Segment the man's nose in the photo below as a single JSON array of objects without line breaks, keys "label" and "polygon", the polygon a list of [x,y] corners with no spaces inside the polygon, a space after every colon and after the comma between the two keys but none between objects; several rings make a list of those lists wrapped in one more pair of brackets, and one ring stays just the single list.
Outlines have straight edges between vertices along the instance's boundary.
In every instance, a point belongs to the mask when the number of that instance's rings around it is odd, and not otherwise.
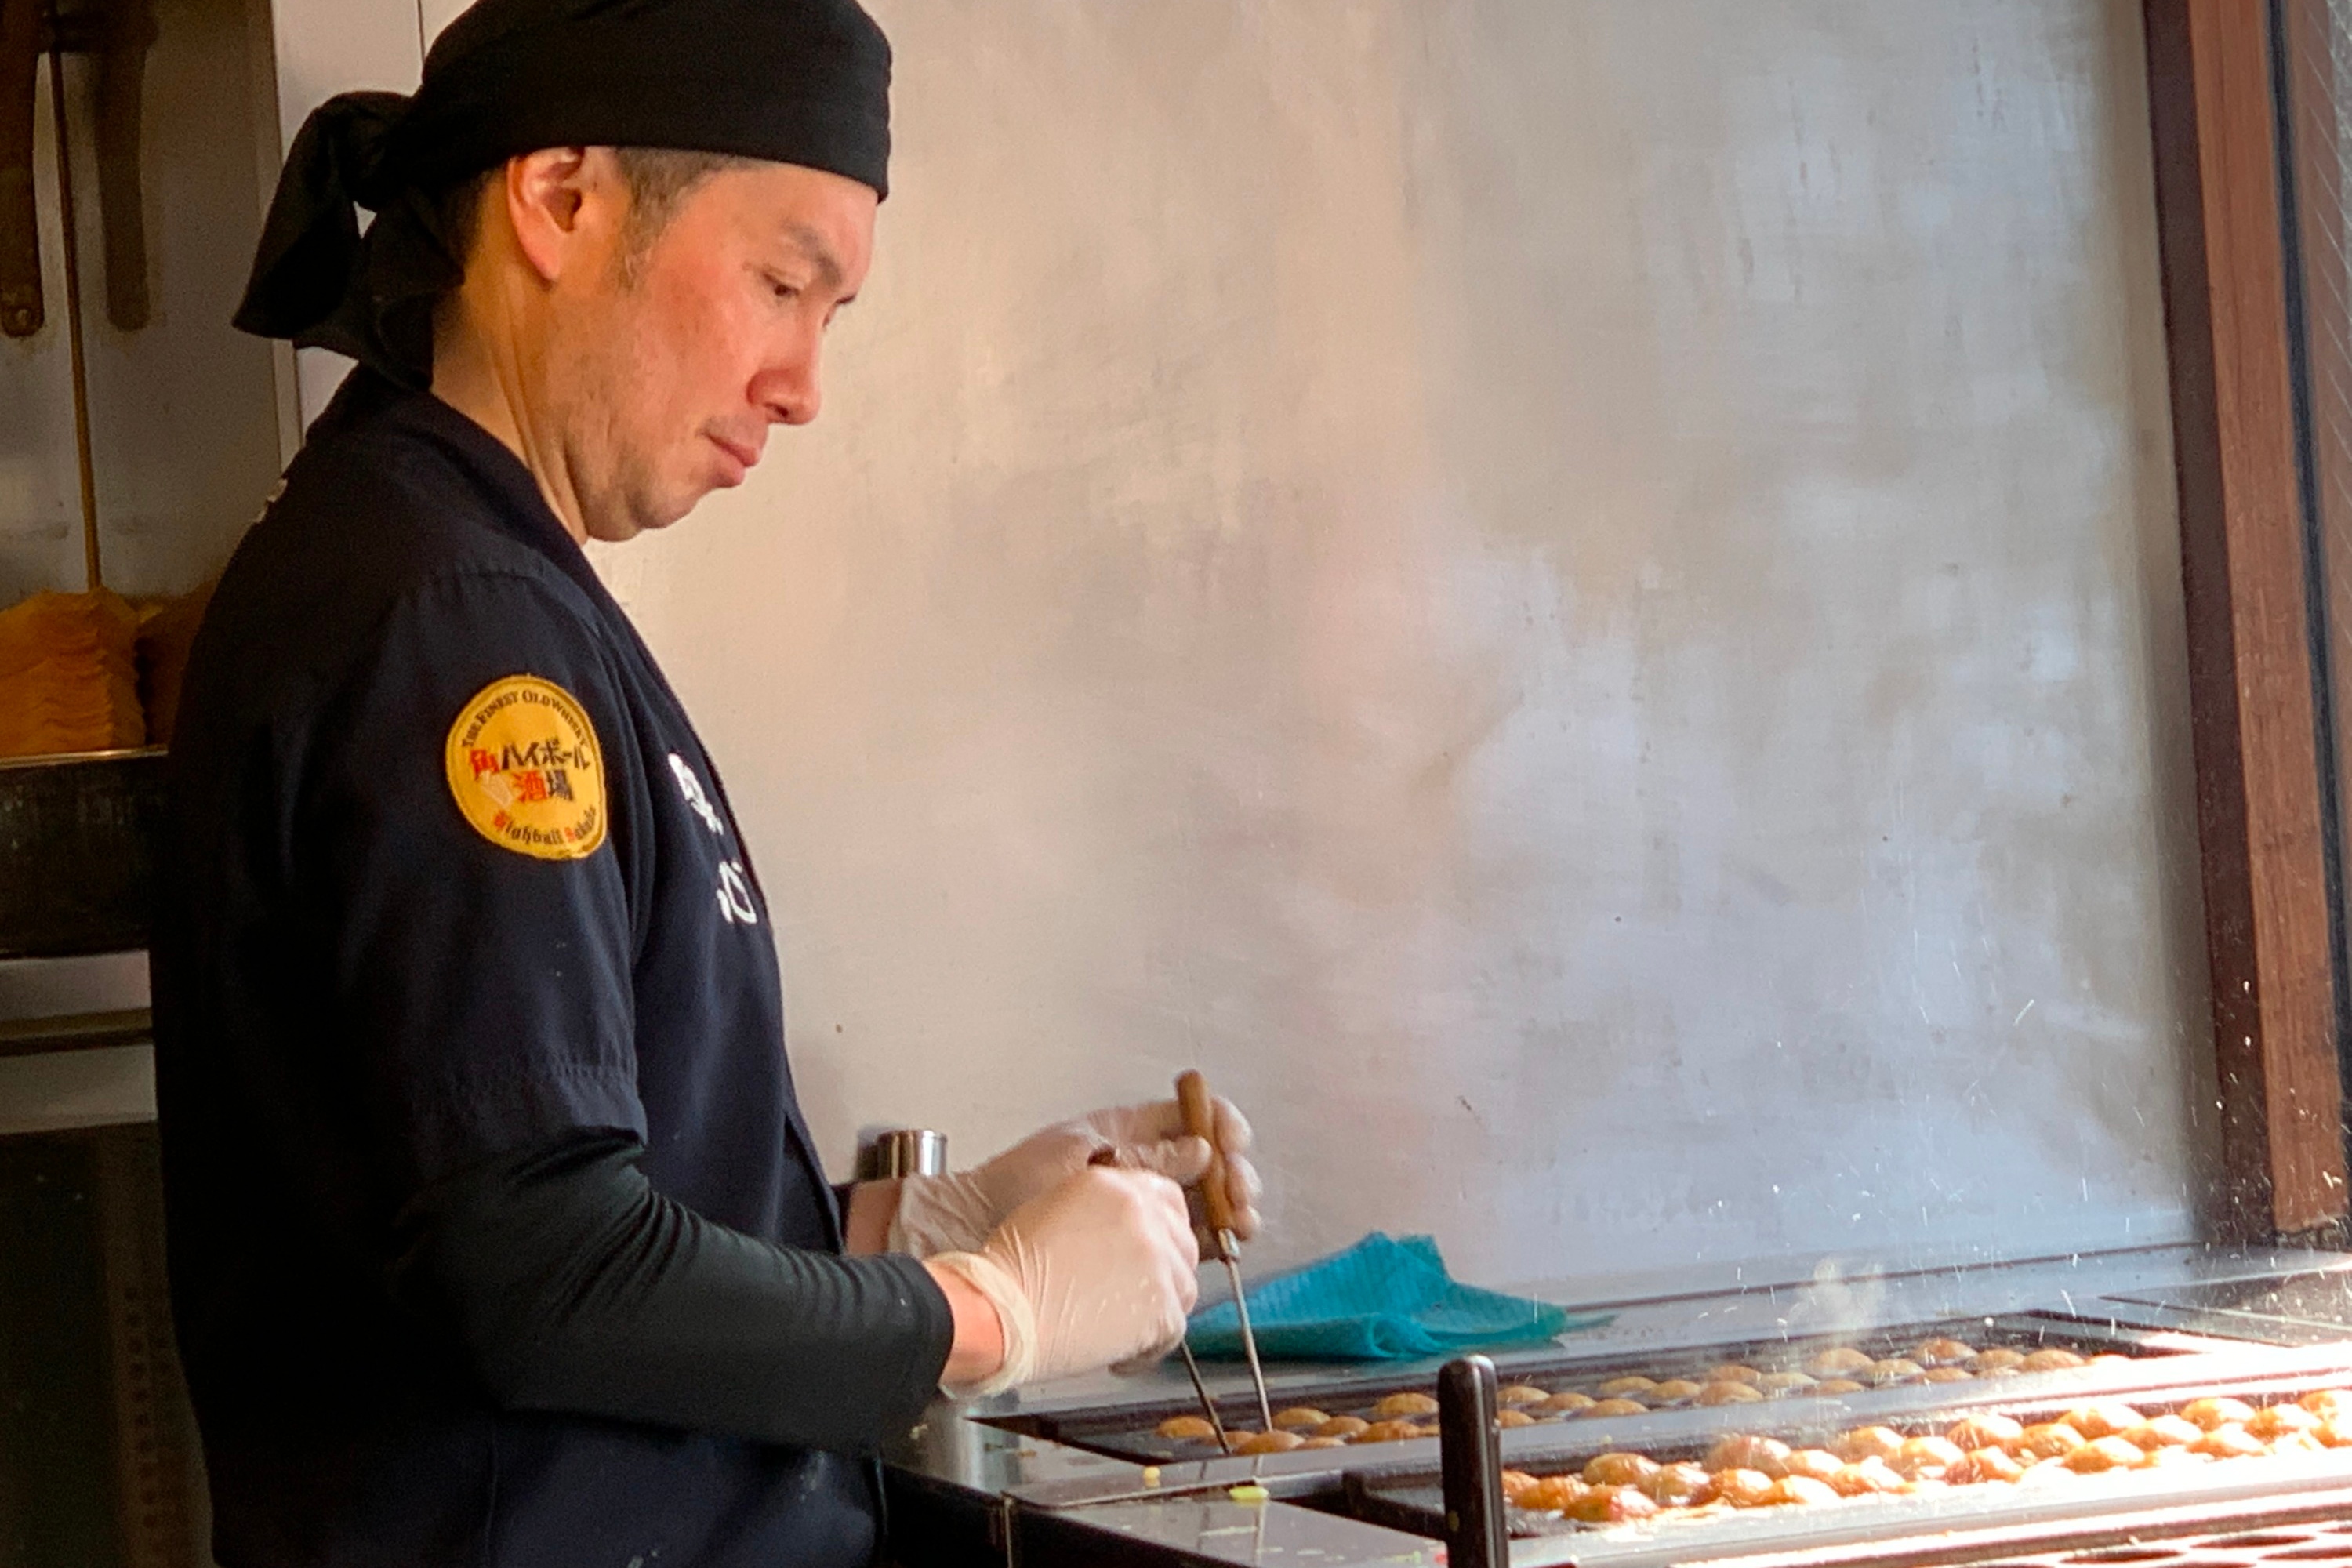
[{"label": "man's nose", "polygon": [[821,338],[793,342],[761,374],[753,387],[754,401],[766,411],[770,422],[793,426],[808,425],[817,417],[822,403],[820,371]]}]

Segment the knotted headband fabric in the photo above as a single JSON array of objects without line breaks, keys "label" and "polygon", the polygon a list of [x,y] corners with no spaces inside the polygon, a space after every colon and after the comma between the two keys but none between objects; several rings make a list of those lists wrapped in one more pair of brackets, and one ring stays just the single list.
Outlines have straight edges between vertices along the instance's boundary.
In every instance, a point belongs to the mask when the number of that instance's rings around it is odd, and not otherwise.
[{"label": "knotted headband fabric", "polygon": [[[441,198],[457,184],[518,155],[547,147],[604,145],[703,152],[793,163],[844,175],[887,195],[889,47],[879,28],[854,0],[479,0],[434,43],[415,96],[368,90],[341,94],[312,111],[297,134],[271,204],[236,326],[247,332],[337,351],[414,389],[431,382],[431,308],[462,276],[463,258],[440,222]],[[363,231],[359,208],[376,215]]]}]

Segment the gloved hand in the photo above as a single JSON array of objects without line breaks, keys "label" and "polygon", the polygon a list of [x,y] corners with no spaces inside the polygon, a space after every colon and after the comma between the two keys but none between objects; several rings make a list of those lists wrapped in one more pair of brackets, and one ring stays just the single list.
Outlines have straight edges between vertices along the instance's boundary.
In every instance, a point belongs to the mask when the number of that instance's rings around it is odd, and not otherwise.
[{"label": "gloved hand", "polygon": [[1152,1172],[1184,1186],[1221,1178],[1231,1203],[1237,1240],[1253,1238],[1259,1226],[1260,1179],[1246,1154],[1253,1143],[1252,1128],[1232,1102],[1221,1097],[1213,1100],[1219,1143],[1227,1156],[1212,1173],[1212,1152],[1204,1140],[1186,1134],[1181,1109],[1175,1100],[1105,1110],[1045,1129],[971,1171],[939,1176],[905,1177],[888,1235],[888,1249],[925,1258],[945,1251],[975,1251],[1011,1213],[1102,1157],[1120,1168]]},{"label": "gloved hand", "polygon": [[975,1384],[945,1389],[954,1398],[982,1397],[1024,1383],[1063,1377],[1164,1352],[1179,1342],[1197,1296],[1199,1255],[1181,1194],[1171,1180],[1151,1172],[1083,1165],[1054,1188],[1015,1209],[977,1251],[941,1253],[929,1262],[957,1272],[991,1302],[1003,1326],[1005,1353],[998,1371]]}]

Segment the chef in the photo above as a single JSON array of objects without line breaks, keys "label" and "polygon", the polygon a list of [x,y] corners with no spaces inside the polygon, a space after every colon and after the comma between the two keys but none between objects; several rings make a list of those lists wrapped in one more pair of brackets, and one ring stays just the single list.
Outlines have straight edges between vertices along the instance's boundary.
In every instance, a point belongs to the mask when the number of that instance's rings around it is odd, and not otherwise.
[{"label": "chef", "polygon": [[793,1092],[770,903],[717,770],[652,656],[590,567],[582,546],[667,526],[757,464],[772,429],[815,418],[824,333],[866,279],[887,180],[888,46],[852,0],[482,0],[433,46],[417,94],[346,93],[301,128],[272,206],[238,325],[358,361],[221,580],[195,649],[173,756],[173,803],[152,963],[174,1316],[211,1477],[216,1558],[228,1568],[283,1564],[863,1564],[881,1545],[876,1449],[941,1391],[971,1396],[1161,1352],[1195,1299],[1197,1250],[1183,1185],[1217,1179],[1254,1228],[1247,1127],[1220,1104],[1221,1163],[1167,1103],[1102,1111],[1046,1130],[971,1173],[829,1188]]}]

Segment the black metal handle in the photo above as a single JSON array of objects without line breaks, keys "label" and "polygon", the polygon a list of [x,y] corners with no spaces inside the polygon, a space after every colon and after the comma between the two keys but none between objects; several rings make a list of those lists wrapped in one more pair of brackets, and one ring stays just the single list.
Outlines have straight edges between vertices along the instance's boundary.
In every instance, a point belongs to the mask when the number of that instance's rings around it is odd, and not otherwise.
[{"label": "black metal handle", "polygon": [[1473,1354],[1446,1363],[1439,1373],[1438,1390],[1442,1472],[1448,1568],[1507,1568],[1509,1554],[1507,1526],[1501,1480],[1496,1371],[1491,1360]]}]

